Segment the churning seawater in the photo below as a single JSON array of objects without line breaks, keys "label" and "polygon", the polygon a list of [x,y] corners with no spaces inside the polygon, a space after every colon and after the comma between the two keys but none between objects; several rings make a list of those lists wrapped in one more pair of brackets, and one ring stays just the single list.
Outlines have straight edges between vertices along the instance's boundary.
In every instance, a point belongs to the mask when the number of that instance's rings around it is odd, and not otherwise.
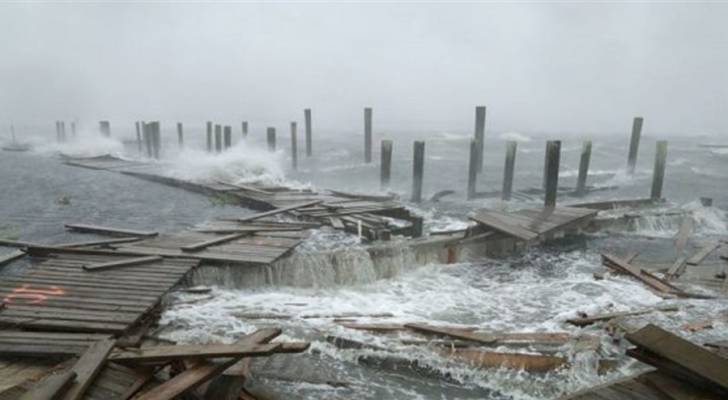
[{"label": "churning seawater", "polygon": [[[683,219],[650,210],[626,225],[545,246],[505,259],[446,265],[418,265],[404,243],[393,241],[386,259],[373,259],[352,235],[320,230],[291,257],[268,269],[244,273],[202,271],[194,276],[195,283],[225,282],[208,294],[177,293],[169,297],[157,335],[181,342],[229,342],[262,326],[282,326],[285,338],[312,341],[312,349],[304,355],[279,356],[255,362],[252,390],[278,398],[459,399],[548,399],[636,371],[640,366],[622,357],[625,343],[616,343],[598,327],[579,329],[562,322],[580,311],[624,310],[674,303],[682,307],[676,313],[655,313],[629,319],[630,323],[654,322],[697,340],[721,337],[728,327],[720,322],[712,330],[690,333],[679,329],[684,323],[715,316],[727,306],[725,300],[662,300],[628,277],[595,280],[592,273],[603,270],[598,254],[606,250],[618,253],[637,251],[649,262],[668,262],[674,259],[673,238]],[[112,139],[102,139],[90,130],[80,132],[77,141],[61,145],[52,144],[50,132],[39,128],[15,126],[19,139],[35,143],[34,151],[26,153],[0,152],[0,237],[57,244],[89,237],[64,231],[63,222],[82,222],[171,232],[193,227],[223,216],[241,215],[252,212],[197,194],[110,172],[87,170],[63,165],[57,154],[94,155],[109,153],[128,158],[139,157],[134,143],[117,140],[134,138],[132,130],[112,128]],[[178,149],[172,124],[166,125],[162,164],[170,174],[189,179],[263,180],[301,187],[330,188],[363,193],[380,193],[376,145],[373,164],[363,164],[361,132],[315,133],[313,160],[301,155],[299,171],[290,170],[289,139],[279,131],[279,153],[264,152],[264,129],[253,129],[246,143],[236,138],[234,148],[220,156],[203,153],[203,126],[187,127],[184,150]],[[603,346],[599,353],[578,351],[569,345],[554,351],[570,359],[571,367],[545,374],[508,370],[478,369],[445,359],[430,348],[404,345],[405,334],[383,335],[345,329],[331,319],[308,316],[392,314],[387,318],[357,318],[369,322],[421,322],[475,326],[487,331],[564,331],[599,335]],[[392,191],[407,200],[411,182],[413,140],[426,140],[425,197],[449,188],[458,192],[435,203],[429,201],[409,207],[425,215],[428,230],[463,228],[469,211],[481,207],[537,207],[540,199],[523,197],[506,205],[497,200],[464,201],[469,134],[461,132],[399,132],[374,138],[394,140]],[[690,248],[728,234],[725,207],[728,202],[728,151],[697,147],[698,143],[719,142],[719,137],[670,138],[664,194],[668,201],[661,209],[689,211],[697,224]],[[546,138],[562,138],[560,186],[574,186],[582,137],[539,134],[487,133],[484,174],[478,179],[479,191],[500,189],[506,140],[518,140],[515,190],[540,187]],[[617,188],[593,193],[584,201],[648,197],[656,136],[644,135],[635,176],[624,174],[628,133],[590,136],[594,143],[589,184]],[[361,362],[362,356],[415,360],[429,372]],[[343,336],[379,347],[375,350],[341,350],[324,340],[327,335]],[[598,358],[619,358],[618,368],[601,376],[597,371]],[[276,319],[251,318],[251,314],[268,314],[293,317]],[[702,207],[698,197],[713,197],[715,207]],[[22,262],[2,271],[13,274],[23,268]]]}]

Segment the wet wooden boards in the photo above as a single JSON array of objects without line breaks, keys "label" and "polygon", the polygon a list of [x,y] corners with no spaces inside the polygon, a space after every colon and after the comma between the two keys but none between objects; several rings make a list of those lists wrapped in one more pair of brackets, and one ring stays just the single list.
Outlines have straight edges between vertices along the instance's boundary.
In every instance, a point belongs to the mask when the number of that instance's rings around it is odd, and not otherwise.
[{"label": "wet wooden boards", "polygon": [[597,214],[596,210],[584,208],[561,207],[533,209],[522,210],[510,213],[486,209],[478,210],[471,219],[480,224],[492,229],[528,242],[547,235],[561,232],[581,226],[590,220]]}]

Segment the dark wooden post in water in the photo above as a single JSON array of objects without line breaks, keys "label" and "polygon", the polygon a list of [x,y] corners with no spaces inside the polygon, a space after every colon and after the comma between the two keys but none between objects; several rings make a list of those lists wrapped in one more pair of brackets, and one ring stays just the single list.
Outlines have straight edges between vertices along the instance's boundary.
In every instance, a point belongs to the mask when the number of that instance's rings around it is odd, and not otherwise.
[{"label": "dark wooden post in water", "polygon": [[184,142],[183,125],[181,122],[177,122],[177,123],[178,143],[180,148],[184,147]]},{"label": "dark wooden post in water", "polygon": [[290,122],[291,136],[291,148],[292,166],[293,170],[297,170],[298,162],[298,154],[297,147],[298,149],[297,140],[297,122]]},{"label": "dark wooden post in water", "polygon": [[150,123],[147,123],[143,121],[141,123],[144,140],[145,145],[146,149],[147,157],[152,158],[153,156],[153,141]]},{"label": "dark wooden post in water", "polygon": [[206,126],[206,146],[207,152],[212,152],[213,146],[213,145],[212,121],[207,121]]},{"label": "dark wooden post in water", "polygon": [[576,190],[575,194],[578,196],[583,196],[586,192],[586,185],[591,155],[592,145],[592,141],[585,141],[583,144],[582,149],[579,168]]},{"label": "dark wooden post in water", "polygon": [[141,122],[137,121],[135,123],[137,141],[138,149],[139,153],[142,154],[143,152],[142,136],[141,132],[140,123]]},{"label": "dark wooden post in water", "polygon": [[468,168],[468,176],[467,197],[468,201],[476,197],[476,182],[478,170],[477,168],[478,156],[478,143],[476,139],[472,139],[470,143],[469,161]]},{"label": "dark wooden post in water", "polygon": [[110,122],[108,121],[99,121],[99,127],[101,135],[105,137],[110,137],[111,132],[110,131]]},{"label": "dark wooden post in water", "polygon": [[268,150],[273,153],[276,149],[276,135],[275,128],[273,127],[268,127],[267,130],[267,140]]},{"label": "dark wooden post in water", "polygon": [[381,140],[381,154],[380,177],[380,188],[383,189],[389,187],[391,180],[391,170],[392,156],[393,142],[390,140]]},{"label": "dark wooden post in water", "polygon": [[640,139],[643,122],[643,117],[634,117],[633,123],[630,144],[628,158],[628,173],[633,174],[635,170],[637,158]]},{"label": "dark wooden post in water", "polygon": [[56,137],[58,143],[62,142],[61,141],[60,128],[60,121],[56,120],[58,121],[55,121]]},{"label": "dark wooden post in water", "polygon": [[371,163],[372,159],[372,108],[366,107],[364,110],[364,155],[365,163]]},{"label": "dark wooden post in water", "polygon": [[478,149],[477,162],[476,164],[478,173],[482,172],[483,168],[484,136],[486,113],[486,106],[476,106],[475,125],[475,129],[474,138],[478,144]]},{"label": "dark wooden post in water", "polygon": [[658,201],[662,199],[662,191],[666,165],[667,149],[668,141],[662,140],[657,142],[656,147],[655,163],[654,166],[652,187],[651,194],[651,199],[654,201]]},{"label": "dark wooden post in water", "polygon": [[241,129],[242,127],[242,134],[243,138],[246,138],[248,134],[248,123],[247,121],[243,121],[242,124]]},{"label": "dark wooden post in water", "polygon": [[71,131],[71,135],[74,139],[76,136],[76,125],[75,121],[73,121],[70,123]]},{"label": "dark wooden post in water", "polygon": [[312,126],[311,109],[306,108],[304,111],[306,144],[306,156],[311,158],[312,154]]},{"label": "dark wooden post in water", "polygon": [[222,126],[218,124],[215,124],[214,131],[215,137],[215,149],[216,153],[221,153],[222,151]]},{"label": "dark wooden post in water", "polygon": [[511,197],[513,186],[513,180],[515,168],[515,163],[517,148],[517,141],[507,141],[506,153],[504,171],[503,185],[502,190],[502,199],[507,201],[511,199]]},{"label": "dark wooden post in water", "polygon": [[160,127],[160,123],[157,121],[147,124],[149,128],[150,132],[152,148],[153,156],[156,160],[160,158],[161,138]]},{"label": "dark wooden post in water", "polygon": [[545,200],[545,207],[555,207],[558,187],[558,181],[560,158],[560,153],[561,141],[548,141],[546,147],[546,177]]},{"label": "dark wooden post in water", "polygon": [[66,141],[66,136],[65,121],[61,121],[60,123],[61,141],[65,143]]},{"label": "dark wooden post in water", "polygon": [[229,149],[232,145],[232,130],[231,126],[225,126],[224,129],[224,148],[225,150]]},{"label": "dark wooden post in water", "polygon": [[424,170],[424,163],[425,141],[414,141],[414,148],[413,171],[413,185],[411,202],[421,202],[422,194]]}]

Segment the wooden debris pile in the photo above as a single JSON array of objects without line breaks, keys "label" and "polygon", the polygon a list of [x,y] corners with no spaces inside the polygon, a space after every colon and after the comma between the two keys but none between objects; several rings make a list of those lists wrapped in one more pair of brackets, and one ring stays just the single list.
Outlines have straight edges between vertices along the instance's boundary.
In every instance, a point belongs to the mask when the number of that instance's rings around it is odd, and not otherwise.
[{"label": "wooden debris pile", "polygon": [[595,217],[598,211],[586,208],[562,207],[552,207],[554,208],[526,209],[513,212],[504,212],[487,209],[477,210],[471,219],[483,227],[527,242],[532,242],[555,237],[572,231],[576,231],[585,226]]},{"label": "wooden debris pile", "polygon": [[[280,329],[266,328],[242,337],[232,344],[190,345],[143,345],[139,347],[122,347],[114,337],[88,334],[74,334],[54,332],[41,332],[9,331],[0,332],[0,346],[11,347],[25,347],[22,356],[56,360],[56,365],[11,386],[4,385],[7,376],[0,369],[0,399],[31,399],[35,400],[66,399],[122,400],[130,399],[149,400],[177,399],[186,394],[208,399],[236,398],[242,394],[242,385],[248,372],[245,366],[251,357],[262,357],[283,353],[298,353],[306,351],[309,346],[308,342],[270,342],[281,333]],[[236,377],[224,385],[216,383],[214,398],[207,393],[209,382],[221,379],[223,375]]]}]

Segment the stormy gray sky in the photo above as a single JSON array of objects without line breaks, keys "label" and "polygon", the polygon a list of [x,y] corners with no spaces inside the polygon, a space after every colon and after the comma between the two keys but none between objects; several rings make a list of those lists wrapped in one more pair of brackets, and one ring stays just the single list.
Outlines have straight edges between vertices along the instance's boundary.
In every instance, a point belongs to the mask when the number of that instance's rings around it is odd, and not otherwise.
[{"label": "stormy gray sky", "polygon": [[705,132],[728,134],[728,4],[627,3],[486,3],[482,4],[388,3],[120,3],[63,3],[0,4],[0,121],[40,121],[72,118],[121,120],[152,119],[193,121],[247,119],[281,124],[301,117],[303,107],[312,107],[318,128],[359,128],[364,106],[374,106],[376,124],[380,127],[410,129],[472,129],[474,105],[488,105],[488,128],[497,130],[590,132],[628,130],[633,115],[645,115],[647,131],[691,134]]}]

